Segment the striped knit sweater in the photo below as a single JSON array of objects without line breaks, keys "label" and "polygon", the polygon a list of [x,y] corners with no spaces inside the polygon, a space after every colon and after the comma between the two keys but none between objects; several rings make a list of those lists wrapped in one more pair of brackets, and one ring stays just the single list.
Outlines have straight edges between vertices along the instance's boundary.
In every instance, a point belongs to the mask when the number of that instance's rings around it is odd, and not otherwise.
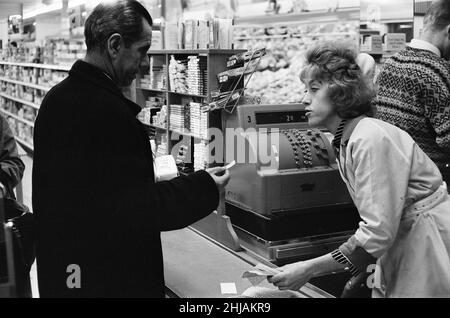
[{"label": "striped knit sweater", "polygon": [[389,122],[408,132],[429,157],[442,169],[450,160],[450,64],[432,52],[408,47],[387,60],[377,80],[379,90],[375,102],[377,109],[377,118]]}]

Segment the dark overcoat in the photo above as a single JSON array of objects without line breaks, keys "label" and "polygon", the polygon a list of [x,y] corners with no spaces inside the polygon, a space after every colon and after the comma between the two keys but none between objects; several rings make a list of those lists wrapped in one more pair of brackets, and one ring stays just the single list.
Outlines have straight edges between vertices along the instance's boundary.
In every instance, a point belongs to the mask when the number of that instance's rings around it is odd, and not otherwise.
[{"label": "dark overcoat", "polygon": [[219,195],[215,182],[207,172],[201,171],[187,177],[179,177],[169,182],[154,183],[153,160],[148,136],[136,116],[140,110],[139,106],[125,98],[117,86],[99,69],[83,61],[76,61],[67,78],[50,90],[44,99],[35,123],[32,193],[33,207],[37,222],[37,265],[40,297],[164,297],[163,263],[160,232],[183,228],[211,213],[218,205]]}]

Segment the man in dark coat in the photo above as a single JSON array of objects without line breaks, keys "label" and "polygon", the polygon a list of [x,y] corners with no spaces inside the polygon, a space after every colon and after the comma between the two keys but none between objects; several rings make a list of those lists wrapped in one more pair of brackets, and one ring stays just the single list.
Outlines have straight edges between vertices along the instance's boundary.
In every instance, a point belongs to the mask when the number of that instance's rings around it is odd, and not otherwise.
[{"label": "man in dark coat", "polygon": [[[220,195],[230,176],[223,168],[199,172],[187,177],[179,177],[167,182],[154,183],[153,160],[148,136],[136,116],[140,111],[140,107],[123,96],[119,87],[129,86],[140,68],[149,68],[147,53],[151,43],[151,17],[142,5],[132,0],[122,0],[97,6],[86,21],[85,30],[87,49],[86,59],[75,62],[66,79],[52,89],[45,97],[35,124],[33,182],[33,206],[37,221],[37,263],[40,297],[164,297],[164,281],[160,231],[180,229],[203,218],[217,208]],[[224,176],[217,176],[218,172],[225,172]]]}]

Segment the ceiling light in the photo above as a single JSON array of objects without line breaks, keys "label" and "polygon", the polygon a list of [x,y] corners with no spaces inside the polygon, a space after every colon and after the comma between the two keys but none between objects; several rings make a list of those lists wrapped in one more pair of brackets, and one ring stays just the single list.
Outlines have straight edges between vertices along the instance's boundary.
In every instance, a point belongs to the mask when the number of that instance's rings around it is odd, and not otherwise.
[{"label": "ceiling light", "polygon": [[62,8],[62,2],[58,2],[56,3],[44,6],[41,6],[36,9],[24,12],[23,18],[26,19],[34,17],[41,14],[48,13],[54,11],[61,10]]}]

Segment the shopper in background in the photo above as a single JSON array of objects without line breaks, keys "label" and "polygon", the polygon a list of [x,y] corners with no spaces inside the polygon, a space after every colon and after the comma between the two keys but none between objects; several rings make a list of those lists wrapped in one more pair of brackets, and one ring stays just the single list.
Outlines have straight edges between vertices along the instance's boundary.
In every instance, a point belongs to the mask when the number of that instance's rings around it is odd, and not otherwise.
[{"label": "shopper in background", "polygon": [[25,166],[19,156],[16,142],[7,120],[0,114],[0,168],[0,190],[3,197],[16,198],[13,189],[21,182],[25,168]]},{"label": "shopper in background", "polygon": [[372,297],[450,297],[450,212],[450,200],[437,167],[406,132],[390,124],[367,116],[371,111],[372,90],[365,80],[355,60],[356,54],[341,44],[326,43],[308,51],[306,64],[300,79],[305,83],[308,92],[304,100],[310,127],[327,127],[335,136],[333,145],[337,154],[339,169],[362,220],[356,233],[344,244],[334,252],[314,259],[287,265],[281,268],[282,272],[269,280],[281,290],[297,290],[312,278],[348,268],[353,275],[374,270],[371,264],[378,259],[374,275],[368,279],[368,286],[373,289]]},{"label": "shopper in background", "polygon": [[120,88],[131,84],[140,68],[149,69],[147,52],[151,44],[152,19],[146,9],[137,1],[123,0],[98,5],[87,19],[85,26],[87,52],[86,59],[75,62],[66,79],[56,86],[46,95],[35,123],[33,181],[33,205],[37,220],[37,265],[40,296],[45,297],[164,297],[163,265],[160,232],[183,228],[213,212],[219,204],[219,196],[230,176],[223,168],[199,172],[187,177],[179,177],[168,182],[154,183],[153,160],[148,136],[136,117],[141,107],[122,96]]},{"label": "shopper in background", "polygon": [[[13,208],[16,197],[14,193],[14,189],[21,181],[25,170],[25,166],[19,155],[16,142],[7,120],[0,113],[0,198],[2,206],[0,208],[4,209],[5,218],[7,219],[19,216],[14,214],[17,210]],[[20,258],[15,254],[15,264],[17,292],[18,297],[31,297],[31,289],[29,273],[29,268],[26,268],[19,263]],[[19,251],[15,249],[14,253],[19,253]]]},{"label": "shopper in background", "polygon": [[424,151],[436,164],[440,170],[446,182],[450,183],[450,65],[448,61],[450,57],[450,0],[438,0],[432,4],[425,16],[423,33],[420,39],[413,39],[410,46],[388,59],[378,77],[378,94],[375,102],[377,109],[377,118],[395,125],[409,133]]}]

